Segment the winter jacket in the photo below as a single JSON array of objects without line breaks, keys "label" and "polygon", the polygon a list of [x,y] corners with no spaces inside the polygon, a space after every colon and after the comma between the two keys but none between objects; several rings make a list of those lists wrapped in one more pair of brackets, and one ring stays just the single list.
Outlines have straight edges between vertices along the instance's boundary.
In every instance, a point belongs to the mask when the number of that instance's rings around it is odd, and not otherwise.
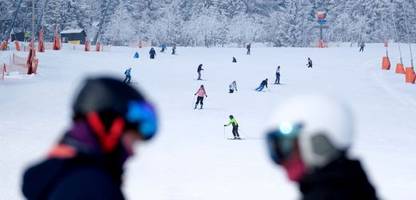
[{"label": "winter jacket", "polygon": [[53,148],[47,159],[31,167],[25,171],[23,178],[22,192],[27,199],[32,200],[96,200],[123,200],[124,198],[121,189],[121,180],[123,164],[128,156],[119,145],[116,150],[110,154],[103,155],[97,140],[86,123],[80,122],[74,124],[71,130],[66,133],[58,145]]},{"label": "winter jacket", "polygon": [[267,80],[263,80],[261,83],[261,85],[266,87],[267,89],[268,87]]},{"label": "winter jacket", "polygon": [[126,76],[131,76],[131,68],[130,68],[126,70],[125,73]]},{"label": "winter jacket", "polygon": [[234,127],[238,126],[238,123],[235,118],[231,118],[233,119],[230,119],[228,124],[225,125],[227,126],[232,125]]},{"label": "winter jacket", "polygon": [[199,65],[197,69],[197,71],[198,73],[203,70],[202,65]]},{"label": "winter jacket", "polygon": [[150,55],[155,55],[156,53],[156,51],[152,48],[149,52]]},{"label": "winter jacket", "polygon": [[375,190],[369,181],[359,161],[355,160],[350,160],[343,156],[324,167],[315,171],[314,172],[303,177],[299,184],[303,196],[302,200],[373,200],[377,199]]},{"label": "winter jacket", "polygon": [[49,159],[30,168],[25,172],[23,180],[23,186],[22,190],[25,197],[30,200],[42,200],[46,199],[51,200],[71,200],[75,199],[82,200],[123,200],[124,198],[119,184],[115,183],[109,174],[107,169],[101,165],[98,161],[92,161],[86,157],[78,156],[71,159]]},{"label": "winter jacket", "polygon": [[202,97],[207,96],[206,92],[204,88],[200,87],[196,93],[194,94],[197,95],[198,97]]}]

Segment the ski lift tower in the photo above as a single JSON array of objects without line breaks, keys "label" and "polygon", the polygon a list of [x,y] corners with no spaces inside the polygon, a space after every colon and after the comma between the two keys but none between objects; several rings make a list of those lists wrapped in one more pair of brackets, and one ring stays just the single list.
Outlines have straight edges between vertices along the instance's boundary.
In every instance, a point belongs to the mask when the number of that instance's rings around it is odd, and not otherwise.
[{"label": "ski lift tower", "polygon": [[320,32],[320,35],[318,45],[319,48],[324,48],[326,46],[324,42],[323,35],[323,30],[324,28],[328,28],[328,26],[326,26],[327,21],[326,18],[327,15],[325,11],[317,11],[316,14],[317,21],[319,25],[318,27]]}]

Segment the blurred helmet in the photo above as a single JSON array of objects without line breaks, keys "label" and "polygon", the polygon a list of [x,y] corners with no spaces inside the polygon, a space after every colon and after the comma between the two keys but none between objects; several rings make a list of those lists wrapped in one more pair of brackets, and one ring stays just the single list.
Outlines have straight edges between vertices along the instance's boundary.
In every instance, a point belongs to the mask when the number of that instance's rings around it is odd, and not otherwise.
[{"label": "blurred helmet", "polygon": [[[74,101],[73,106],[74,118],[85,118],[92,127],[95,132],[104,132],[103,130],[122,132],[127,129],[137,130],[140,136],[144,140],[149,140],[157,133],[157,118],[155,110],[151,103],[148,102],[139,91],[129,85],[124,83],[120,80],[108,77],[99,77],[97,78],[90,78],[85,81]],[[119,140],[120,133],[116,133],[117,136],[107,136],[103,134],[98,134],[99,139],[103,141],[112,139]],[[113,124],[116,122],[120,122],[118,126]]]},{"label": "blurred helmet", "polygon": [[327,96],[317,95],[302,95],[290,99],[279,106],[272,118],[267,130],[267,142],[269,151],[272,158],[276,163],[281,164],[284,160],[289,158],[295,147],[299,147],[301,157],[307,168],[318,168],[324,166],[329,162],[338,157],[341,153],[346,152],[351,145],[352,141],[353,125],[352,115],[348,107],[336,100]]}]

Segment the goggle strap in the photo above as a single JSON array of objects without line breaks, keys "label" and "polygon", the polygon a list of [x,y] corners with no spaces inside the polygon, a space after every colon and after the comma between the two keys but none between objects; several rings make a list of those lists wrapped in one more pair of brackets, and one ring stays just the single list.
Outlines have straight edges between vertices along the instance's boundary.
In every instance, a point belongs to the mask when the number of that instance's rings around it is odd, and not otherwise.
[{"label": "goggle strap", "polygon": [[117,144],[122,134],[124,127],[125,123],[123,119],[121,117],[117,117],[113,122],[110,128],[109,132],[106,132],[103,124],[97,112],[91,112],[87,114],[87,119],[89,124],[93,130],[94,133],[98,136],[99,140],[100,143],[105,153],[106,152],[107,153],[113,150]]}]

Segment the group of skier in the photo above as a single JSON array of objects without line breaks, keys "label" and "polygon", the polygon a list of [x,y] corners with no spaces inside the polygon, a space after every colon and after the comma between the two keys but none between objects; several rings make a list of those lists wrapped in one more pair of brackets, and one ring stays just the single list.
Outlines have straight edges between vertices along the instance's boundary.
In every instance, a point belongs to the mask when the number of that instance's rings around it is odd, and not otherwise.
[{"label": "group of skier", "polygon": [[[124,168],[126,161],[134,155],[134,147],[152,139],[156,135],[158,128],[158,117],[153,106],[140,91],[117,79],[109,77],[88,78],[81,88],[73,103],[70,127],[53,147],[44,160],[29,167],[24,173],[22,181],[22,191],[25,198],[31,200],[47,199],[52,200],[67,200],[71,199],[86,200],[125,200],[122,189]],[[377,195],[375,189],[367,177],[366,173],[358,160],[351,159],[348,153],[352,144],[353,122],[351,112],[345,105],[329,97],[318,95],[302,95],[281,103],[265,132],[266,138],[266,145],[269,156],[275,165],[280,166],[286,173],[289,179],[298,184],[302,199],[309,200],[349,200],[354,199],[377,200]],[[231,125],[234,138],[239,139],[238,123],[233,115],[229,115],[229,122],[223,127]],[[207,96],[203,86],[194,95]]]},{"label": "group of skier", "polygon": [[[150,59],[155,59],[156,53],[156,49],[155,51],[154,47],[151,47],[150,51],[149,52]],[[161,51],[162,53],[165,52],[166,48],[167,48],[166,44],[162,44],[161,47],[160,53]],[[172,50],[171,54],[174,55],[176,54],[176,44],[173,44],[172,49]]]}]

